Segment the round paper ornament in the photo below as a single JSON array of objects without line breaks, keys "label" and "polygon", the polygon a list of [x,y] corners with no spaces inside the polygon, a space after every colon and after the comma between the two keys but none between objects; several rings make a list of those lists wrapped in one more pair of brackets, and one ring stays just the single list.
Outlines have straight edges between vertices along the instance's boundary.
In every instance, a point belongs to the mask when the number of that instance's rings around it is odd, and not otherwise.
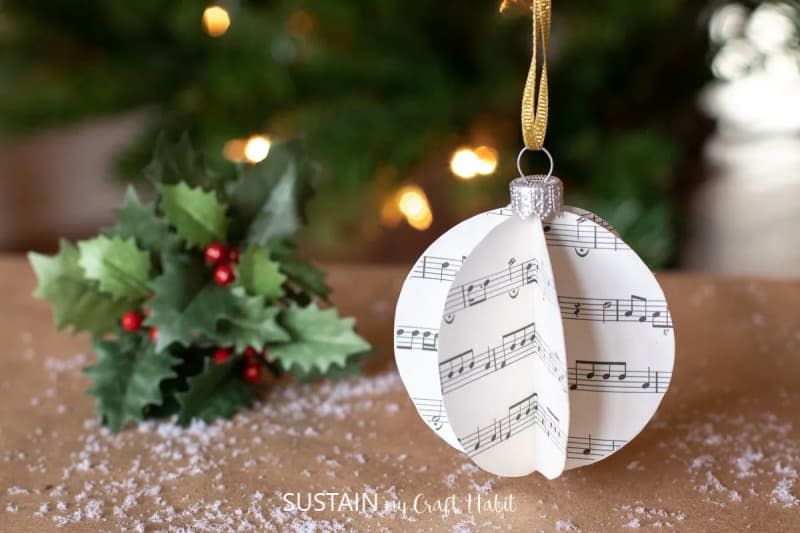
[{"label": "round paper ornament", "polygon": [[440,237],[421,256],[406,279],[398,301],[395,320],[395,356],[402,381],[424,421],[448,443],[468,454],[479,467],[502,476],[526,475],[537,470],[552,479],[564,470],[597,462],[618,450],[639,433],[655,412],[668,387],[674,362],[674,339],[671,319],[663,292],[649,269],[605,221],[593,214],[567,207],[564,212],[542,222],[535,216],[523,220],[512,208],[498,209],[469,218]]},{"label": "round paper ornament", "polygon": [[[525,476],[537,470],[551,480],[567,469],[588,465],[609,456],[633,439],[653,416],[670,383],[675,351],[672,321],[664,294],[650,270],[609,224],[595,214],[563,206],[563,184],[553,174],[553,159],[543,145],[547,121],[547,76],[545,63],[538,83],[536,56],[539,43],[546,57],[550,19],[550,0],[533,0],[534,55],[523,98],[522,120],[525,145],[516,162],[521,177],[510,183],[511,206],[471,217],[437,239],[421,256],[406,279],[398,301],[395,318],[395,355],[401,378],[420,415],[447,443],[464,452],[481,468],[502,476]],[[519,162],[527,149],[542,151],[551,161],[547,176],[524,176]]]}]

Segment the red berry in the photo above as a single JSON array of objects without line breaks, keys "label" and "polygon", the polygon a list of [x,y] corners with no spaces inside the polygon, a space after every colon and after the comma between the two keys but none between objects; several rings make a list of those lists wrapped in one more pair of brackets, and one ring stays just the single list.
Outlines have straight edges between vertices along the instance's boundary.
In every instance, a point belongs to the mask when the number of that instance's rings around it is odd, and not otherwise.
[{"label": "red berry", "polygon": [[244,350],[243,354],[245,358],[249,361],[255,361],[258,355],[258,353],[256,349],[251,346],[249,346]]},{"label": "red berry", "polygon": [[243,370],[243,377],[247,382],[252,383],[256,383],[260,380],[261,374],[261,369],[259,365],[254,363],[250,363],[245,366]]},{"label": "red berry", "polygon": [[127,332],[133,332],[137,331],[141,328],[143,319],[142,320],[142,315],[137,312],[133,311],[129,311],[124,314],[121,319],[121,328]]},{"label": "red berry", "polygon": [[229,357],[231,353],[231,350],[227,348],[219,348],[213,353],[212,357],[213,361],[218,364],[222,364],[226,362]]},{"label": "red berry", "polygon": [[236,248],[231,248],[229,252],[228,253],[228,260],[232,263],[238,263],[240,258],[240,254],[238,249]]},{"label": "red berry", "polygon": [[158,328],[154,327],[151,327],[149,331],[149,335],[150,339],[154,342],[156,342],[158,337]]},{"label": "red berry", "polygon": [[212,243],[206,246],[204,253],[206,260],[213,264],[218,264],[225,260],[228,254],[228,252],[224,244],[220,243]]},{"label": "red berry", "polygon": [[228,285],[234,281],[235,275],[233,270],[230,265],[224,264],[216,267],[213,274],[214,280],[217,285],[224,286]]}]

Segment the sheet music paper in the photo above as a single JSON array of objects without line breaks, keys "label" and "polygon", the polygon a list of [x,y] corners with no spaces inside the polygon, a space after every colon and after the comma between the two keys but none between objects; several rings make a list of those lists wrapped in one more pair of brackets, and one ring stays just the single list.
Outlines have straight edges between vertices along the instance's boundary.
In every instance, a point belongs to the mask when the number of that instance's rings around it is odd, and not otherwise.
[{"label": "sheet music paper", "polygon": [[[567,448],[567,468],[582,466],[604,458],[621,448],[641,430],[653,414],[669,384],[674,360],[674,342],[671,318],[662,292],[651,272],[619,237],[613,227],[592,213],[568,207],[563,216],[545,224],[544,228],[554,272],[567,349],[566,379],[569,391],[571,420]],[[491,230],[511,217],[511,209],[498,209],[468,219],[440,237],[425,252],[407,278],[398,301],[395,325],[395,355],[400,375],[420,414],[427,424],[452,446],[463,451],[450,426],[442,400],[442,385],[438,364],[440,322],[447,313],[460,312],[457,300],[448,300],[450,288],[465,259]],[[475,362],[482,361],[502,344],[501,340],[478,351]],[[444,384],[445,392],[459,383]],[[526,349],[536,351],[539,347],[531,343]],[[551,359],[541,359],[542,364],[554,364]],[[524,350],[513,357],[524,357]]]},{"label": "sheet music paper", "polygon": [[565,465],[569,416],[564,337],[553,276],[541,223],[535,218],[523,220],[515,216],[508,218],[488,234],[464,261],[450,288],[439,332],[439,371],[447,417],[465,452],[483,469],[504,476],[522,476],[539,470],[548,478],[558,477]]}]

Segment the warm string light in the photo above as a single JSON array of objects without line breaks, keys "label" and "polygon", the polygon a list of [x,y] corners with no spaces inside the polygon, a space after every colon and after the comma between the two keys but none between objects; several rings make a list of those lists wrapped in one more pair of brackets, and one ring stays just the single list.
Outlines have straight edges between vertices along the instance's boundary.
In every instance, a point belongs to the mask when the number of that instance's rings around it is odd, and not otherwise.
[{"label": "warm string light", "polygon": [[246,160],[251,163],[257,163],[263,160],[268,156],[271,146],[271,142],[268,137],[261,135],[252,135],[247,141],[244,148],[244,155]]},{"label": "warm string light", "polygon": [[416,230],[423,231],[429,229],[433,221],[433,216],[427,196],[421,188],[415,185],[406,185],[384,202],[381,212],[381,219],[385,226],[396,227],[404,217],[409,225]]},{"label": "warm string light", "polygon": [[202,19],[203,25],[207,33],[212,37],[218,37],[223,35],[228,29],[231,23],[230,17],[228,13],[223,7],[217,5],[213,5],[206,8],[203,13]]},{"label": "warm string light", "polygon": [[269,154],[271,147],[271,141],[267,136],[261,135],[254,135],[246,139],[233,139],[225,143],[223,150],[223,156],[228,160],[235,163],[246,162],[254,164],[263,161]]},{"label": "warm string light", "polygon": [[493,174],[496,170],[498,165],[498,152],[493,148],[486,146],[480,146],[475,148],[470,148],[466,147],[457,149],[452,155],[450,163],[450,168],[453,174],[462,179],[468,180],[474,178],[479,175],[486,176]]}]

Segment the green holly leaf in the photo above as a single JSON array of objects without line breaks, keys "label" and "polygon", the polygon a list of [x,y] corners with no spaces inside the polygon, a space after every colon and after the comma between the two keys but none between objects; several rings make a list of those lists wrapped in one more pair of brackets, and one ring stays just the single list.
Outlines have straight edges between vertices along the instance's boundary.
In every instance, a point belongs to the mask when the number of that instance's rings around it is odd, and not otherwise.
[{"label": "green holly leaf", "polygon": [[165,380],[178,376],[172,367],[181,362],[167,352],[156,352],[148,338],[143,334],[129,335],[123,334],[116,341],[95,340],[93,346],[98,358],[97,364],[86,369],[85,373],[96,381],[88,393],[96,398],[96,410],[113,431],[118,431],[130,421],[143,419],[146,407],[162,405],[163,399],[160,385]]},{"label": "green holly leaf", "polygon": [[185,255],[165,253],[162,260],[164,272],[149,284],[155,296],[148,302],[152,312],[144,324],[158,328],[157,349],[163,350],[175,341],[184,346],[189,346],[202,331],[214,329],[219,302],[224,296],[221,292],[227,292],[221,287],[209,285],[209,270],[199,261]]},{"label": "green holly leaf", "polygon": [[48,256],[36,253],[29,253],[28,257],[38,279],[38,287],[34,293],[35,297],[49,301],[53,307],[56,327],[59,331],[71,325],[74,333],[85,331],[95,336],[102,336],[113,329],[119,317],[126,311],[134,307],[134,302],[127,300],[116,300],[108,294],[100,291],[97,282],[87,279],[79,263],[79,253],[76,247],[65,240],[61,240],[59,253],[53,256]]},{"label": "green holly leaf", "polygon": [[280,271],[279,263],[272,261],[270,255],[270,250],[266,246],[252,245],[241,255],[238,270],[239,279],[242,285],[249,293],[263,296],[269,300],[277,299],[283,295],[282,285],[287,278]]},{"label": "green holly leaf", "polygon": [[236,214],[237,223],[233,233],[247,243],[266,245],[270,240],[293,235],[302,226],[304,205],[310,194],[315,172],[314,166],[306,157],[302,143],[297,141],[273,145],[269,157],[259,164],[241,166],[236,180],[230,183],[228,190],[231,206]]},{"label": "green holly leaf", "polygon": [[302,289],[311,293],[323,299],[327,299],[332,292],[332,288],[325,283],[326,275],[311,264],[294,256],[291,250],[286,248],[271,248],[273,251],[273,256],[280,262],[280,270],[288,277],[289,281]]},{"label": "green holly leaf", "polygon": [[150,254],[139,249],[133,238],[125,239],[118,237],[109,238],[102,235],[93,239],[79,242],[78,247],[80,251],[79,265],[83,268],[86,278],[98,281],[101,290],[105,291],[118,299],[134,299],[146,296],[148,292],[147,284],[151,267],[151,261]]},{"label": "green holly leaf", "polygon": [[161,207],[167,219],[175,228],[177,232],[187,243],[191,247],[201,247],[215,241],[224,243],[229,221],[226,215],[226,206],[219,202],[215,193],[205,191],[199,188],[192,188],[182,181],[176,185],[165,185],[161,187]]},{"label": "green holly leaf", "polygon": [[255,387],[243,381],[239,374],[241,367],[241,358],[233,358],[223,364],[216,364],[208,357],[202,372],[195,376],[188,378],[188,391],[176,394],[181,409],[178,416],[178,425],[187,426],[196,418],[208,421],[218,418],[229,418],[242,409],[251,406],[255,396]]},{"label": "green holly leaf", "polygon": [[228,292],[225,304],[220,306],[213,330],[207,330],[206,335],[218,346],[227,346],[235,348],[238,353],[250,346],[259,349],[268,343],[289,341],[291,337],[278,323],[276,319],[280,311],[278,307],[267,305],[263,296],[248,296],[242,287],[237,287]]},{"label": "green holly leaf", "polygon": [[131,185],[127,190],[123,207],[114,210],[116,225],[104,231],[106,236],[117,236],[124,239],[134,238],[139,246],[144,249],[155,252],[159,252],[165,247],[172,236],[166,223],[157,217],[154,205],[142,203],[135,189]]},{"label": "green holly leaf", "polygon": [[144,170],[144,177],[154,185],[185,183],[193,187],[199,187],[209,190],[219,190],[222,184],[222,178],[211,171],[206,165],[203,154],[194,150],[188,134],[184,133],[177,142],[171,142],[163,132],[159,137],[151,161]]},{"label": "green holly leaf", "polygon": [[333,363],[324,373],[315,368],[308,371],[303,371],[300,367],[296,365],[291,368],[291,374],[298,382],[305,383],[310,383],[323,378],[334,380],[338,380],[361,375],[361,364],[364,360],[373,355],[373,351],[369,351],[349,356],[346,363],[343,367]]},{"label": "green holly leaf", "polygon": [[336,308],[321,310],[314,304],[304,308],[293,304],[281,313],[280,322],[289,333],[292,339],[290,342],[269,347],[270,355],[278,359],[284,370],[290,370],[296,365],[300,371],[306,373],[316,370],[325,374],[333,364],[343,367],[347,364],[348,356],[361,353],[370,349],[370,345],[353,330],[354,318],[339,318]]}]

